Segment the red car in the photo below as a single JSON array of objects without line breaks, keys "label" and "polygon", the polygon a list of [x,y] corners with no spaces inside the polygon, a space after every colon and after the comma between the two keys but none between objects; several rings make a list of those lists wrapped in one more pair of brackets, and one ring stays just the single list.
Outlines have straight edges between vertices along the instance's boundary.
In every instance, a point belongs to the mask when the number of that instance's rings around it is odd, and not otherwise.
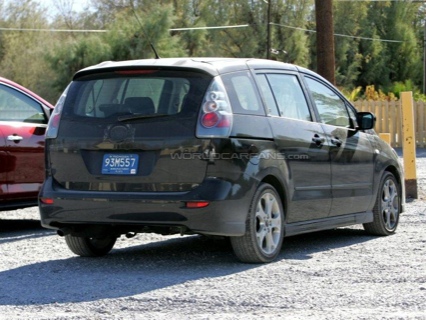
[{"label": "red car", "polygon": [[14,82],[0,77],[0,211],[37,205],[37,195],[44,179],[44,137],[51,111],[54,107],[48,102],[29,90]]}]

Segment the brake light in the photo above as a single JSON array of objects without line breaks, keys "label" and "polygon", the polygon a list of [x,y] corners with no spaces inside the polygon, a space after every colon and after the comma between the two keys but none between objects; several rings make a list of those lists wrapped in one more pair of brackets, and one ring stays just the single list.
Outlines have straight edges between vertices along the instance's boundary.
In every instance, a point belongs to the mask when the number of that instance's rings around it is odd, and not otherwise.
[{"label": "brake light", "polygon": [[209,128],[213,127],[218,124],[219,120],[219,117],[217,113],[212,112],[210,113],[204,114],[202,117],[201,122],[204,127]]},{"label": "brake light", "polygon": [[57,138],[60,121],[62,111],[68,89],[68,87],[67,87],[64,92],[59,99],[51,115],[49,120],[45,138],[48,139],[48,138],[52,139]]},{"label": "brake light", "polygon": [[158,70],[118,70],[120,71],[115,71],[116,74],[125,75],[137,75],[146,74],[150,74],[158,72]]},{"label": "brake light", "polygon": [[211,84],[204,97],[199,116],[196,133],[197,137],[202,138],[206,137],[210,138],[225,137],[229,137],[232,128],[233,118],[231,106],[224,86],[220,78],[216,77]]}]

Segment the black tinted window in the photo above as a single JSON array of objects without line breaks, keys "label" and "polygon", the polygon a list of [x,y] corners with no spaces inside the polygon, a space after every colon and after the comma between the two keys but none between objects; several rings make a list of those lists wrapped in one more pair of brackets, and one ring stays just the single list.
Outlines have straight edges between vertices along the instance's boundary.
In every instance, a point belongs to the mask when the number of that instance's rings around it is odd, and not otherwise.
[{"label": "black tinted window", "polygon": [[202,100],[205,91],[212,78],[203,75],[189,72],[183,72],[148,70],[135,70],[133,71],[120,71],[89,76],[77,80],[73,82],[68,92],[64,110],[65,115],[73,115],[91,118],[106,118],[111,116],[130,115],[153,115],[157,114],[172,115],[190,112],[197,112]]}]

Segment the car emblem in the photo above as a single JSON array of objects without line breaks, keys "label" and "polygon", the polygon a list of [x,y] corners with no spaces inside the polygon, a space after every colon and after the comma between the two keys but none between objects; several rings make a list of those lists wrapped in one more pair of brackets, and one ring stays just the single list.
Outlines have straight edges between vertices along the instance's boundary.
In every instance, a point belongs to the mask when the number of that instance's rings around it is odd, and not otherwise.
[{"label": "car emblem", "polygon": [[121,125],[115,125],[109,126],[106,130],[105,138],[110,140],[114,142],[121,142],[129,139],[132,138],[134,133],[134,129],[129,125],[123,125],[119,124]]}]

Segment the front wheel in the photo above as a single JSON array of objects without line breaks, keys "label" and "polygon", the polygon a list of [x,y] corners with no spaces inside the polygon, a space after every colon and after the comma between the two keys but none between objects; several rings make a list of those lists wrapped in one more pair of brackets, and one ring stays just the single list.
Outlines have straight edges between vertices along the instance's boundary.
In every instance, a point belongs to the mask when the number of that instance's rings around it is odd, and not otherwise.
[{"label": "front wheel", "polygon": [[370,234],[382,236],[386,236],[394,233],[399,223],[400,207],[400,195],[399,197],[400,188],[394,176],[390,172],[386,172],[382,178],[375,204],[373,211],[374,220],[370,223],[363,224],[364,229]]},{"label": "front wheel", "polygon": [[95,238],[87,237],[78,237],[70,235],[66,235],[65,240],[67,245],[72,252],[80,256],[85,257],[97,257],[105,255],[111,251],[116,241],[116,237]]},{"label": "front wheel", "polygon": [[231,242],[234,253],[242,262],[253,263],[263,263],[273,261],[278,255],[281,249],[284,236],[284,214],[282,202],[277,192],[274,187],[263,182],[258,188],[252,200],[248,215],[246,222],[246,233],[240,237],[231,237]]}]

